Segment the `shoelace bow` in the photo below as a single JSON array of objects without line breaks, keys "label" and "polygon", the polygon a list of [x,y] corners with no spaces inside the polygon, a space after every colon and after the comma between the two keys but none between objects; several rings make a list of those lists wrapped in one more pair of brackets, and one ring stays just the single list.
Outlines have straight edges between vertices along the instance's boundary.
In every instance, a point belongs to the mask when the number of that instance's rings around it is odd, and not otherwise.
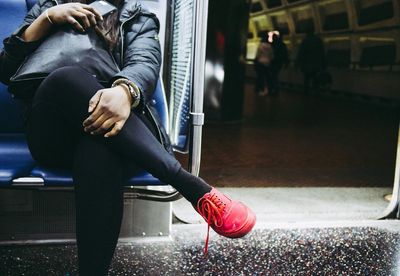
[{"label": "shoelace bow", "polygon": [[225,206],[219,197],[214,194],[210,196],[201,198],[198,202],[197,208],[201,216],[207,221],[208,227],[205,247],[204,254],[207,255],[208,251],[209,236],[210,226],[213,224],[218,227],[221,227],[223,223],[222,216]]}]

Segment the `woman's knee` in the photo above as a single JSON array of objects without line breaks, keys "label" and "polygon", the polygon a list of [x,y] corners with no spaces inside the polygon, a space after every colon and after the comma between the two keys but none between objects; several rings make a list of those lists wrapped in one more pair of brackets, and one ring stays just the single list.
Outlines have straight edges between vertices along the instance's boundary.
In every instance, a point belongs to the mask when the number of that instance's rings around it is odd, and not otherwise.
[{"label": "woman's knee", "polygon": [[92,96],[87,93],[92,89],[87,89],[91,84],[96,86],[96,88],[100,86],[94,76],[89,73],[80,67],[76,66],[66,66],[56,70],[51,73],[45,78],[40,86],[37,91],[36,97],[43,98],[43,97],[48,98],[69,97],[75,95],[80,95],[86,98]]},{"label": "woman's knee", "polygon": [[50,85],[59,88],[63,88],[66,84],[67,86],[76,82],[79,82],[82,78],[91,77],[92,77],[89,73],[80,67],[78,66],[67,66],[57,69],[52,72],[45,78],[44,82]]}]

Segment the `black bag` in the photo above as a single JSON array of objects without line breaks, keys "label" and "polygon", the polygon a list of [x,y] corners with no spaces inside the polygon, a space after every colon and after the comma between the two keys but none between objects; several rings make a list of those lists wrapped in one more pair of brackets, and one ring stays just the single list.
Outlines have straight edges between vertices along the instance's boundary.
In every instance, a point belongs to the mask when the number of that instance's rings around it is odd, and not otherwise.
[{"label": "black bag", "polygon": [[43,79],[56,69],[67,66],[80,66],[91,74],[96,77],[99,82],[105,85],[120,70],[115,60],[112,55],[108,50],[105,43],[98,35],[94,29],[90,29],[85,33],[79,33],[68,26],[64,26],[48,36],[33,53],[28,56],[18,70],[10,79],[9,91],[19,98],[31,98],[37,87]]}]

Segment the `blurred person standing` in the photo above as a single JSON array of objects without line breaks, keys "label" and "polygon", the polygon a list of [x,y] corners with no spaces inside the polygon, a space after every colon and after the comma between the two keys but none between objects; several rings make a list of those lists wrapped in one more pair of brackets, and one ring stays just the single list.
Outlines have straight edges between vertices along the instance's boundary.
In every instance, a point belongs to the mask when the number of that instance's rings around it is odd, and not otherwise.
[{"label": "blurred person standing", "polygon": [[261,96],[265,96],[269,94],[269,89],[270,69],[269,67],[274,56],[273,49],[271,44],[268,40],[268,33],[269,32],[265,31],[261,33],[261,40],[257,50],[255,61],[255,68],[257,76],[256,83],[256,93]]},{"label": "blurred person standing", "polygon": [[311,28],[307,33],[300,46],[296,60],[296,67],[302,71],[304,79],[304,87],[305,93],[309,93],[310,87],[317,88],[318,84],[317,78],[318,74],[324,71],[326,66],[325,61],[325,51],[323,42],[321,38],[317,36]]},{"label": "blurred person standing", "polygon": [[287,67],[289,64],[288,53],[287,48],[283,40],[283,36],[278,32],[274,32],[272,39],[273,58],[270,65],[269,76],[269,92],[271,96],[276,96],[279,92],[279,75],[283,67]]}]

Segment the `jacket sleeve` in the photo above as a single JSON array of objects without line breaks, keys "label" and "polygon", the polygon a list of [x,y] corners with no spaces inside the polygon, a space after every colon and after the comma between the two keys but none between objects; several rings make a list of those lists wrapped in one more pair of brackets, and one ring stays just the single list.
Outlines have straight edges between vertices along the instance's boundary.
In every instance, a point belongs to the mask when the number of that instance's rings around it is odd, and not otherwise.
[{"label": "jacket sleeve", "polygon": [[25,30],[41,13],[41,8],[43,1],[40,1],[36,4],[35,4],[26,16],[23,22],[16,31],[8,37],[3,40],[3,48],[0,54],[0,81],[4,83],[4,84],[8,84],[11,76],[15,73],[26,57],[36,49],[39,45],[41,41],[25,42],[20,36]]},{"label": "jacket sleeve", "polygon": [[[129,35],[129,32],[126,33],[124,40],[126,46],[124,50],[124,57],[122,70],[112,78],[111,83],[118,78],[127,78],[136,84],[140,90],[141,94],[141,99],[138,109],[142,108],[152,96],[157,81],[159,77],[159,73],[161,64],[161,53],[160,44],[158,39],[159,25],[158,19],[154,16],[146,16],[141,28],[135,37]],[[134,23],[131,28],[137,27],[137,24]]]}]

